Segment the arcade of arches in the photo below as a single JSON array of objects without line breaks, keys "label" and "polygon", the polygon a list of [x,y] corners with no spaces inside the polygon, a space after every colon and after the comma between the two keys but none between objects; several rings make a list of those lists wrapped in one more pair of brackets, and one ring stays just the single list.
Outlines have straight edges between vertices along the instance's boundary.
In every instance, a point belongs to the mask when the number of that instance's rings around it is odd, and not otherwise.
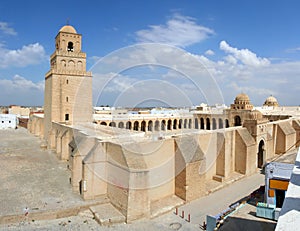
[{"label": "arcade of arches", "polygon": [[[170,118],[163,118],[145,119],[141,120],[141,119],[122,121],[124,120],[112,120],[114,119],[108,120],[100,120],[95,122],[101,125],[120,128],[127,129],[135,131],[149,132],[162,131],[174,130],[187,129],[212,130],[221,129],[230,127],[228,119],[218,118],[205,117],[195,118],[179,118],[174,117]],[[240,126],[239,124],[235,126]]]}]

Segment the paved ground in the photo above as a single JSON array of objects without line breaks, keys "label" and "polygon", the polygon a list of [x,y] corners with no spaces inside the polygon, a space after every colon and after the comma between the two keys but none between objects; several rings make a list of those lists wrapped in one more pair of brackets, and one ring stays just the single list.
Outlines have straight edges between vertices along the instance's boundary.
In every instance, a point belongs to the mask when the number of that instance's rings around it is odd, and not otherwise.
[{"label": "paved ground", "polygon": [[[27,206],[32,210],[47,211],[53,209],[61,209],[86,204],[76,193],[72,193],[69,183],[69,173],[64,162],[59,162],[54,154],[40,149],[40,140],[30,134],[24,129],[17,130],[0,130],[0,191],[1,205],[0,216],[6,214],[20,214],[24,213],[23,209]],[[99,226],[88,209],[78,216],[72,216],[60,219],[41,221],[33,221],[30,212],[28,216],[22,216],[16,223],[10,224],[0,225],[0,230],[101,230],[105,231],[110,230],[122,231],[159,230],[200,230],[199,226],[205,219],[206,214],[215,215],[225,209],[231,204],[248,195],[264,183],[264,176],[258,173],[233,183],[226,187],[207,196],[194,201],[179,208],[179,215],[174,214],[174,210],[164,215],[151,220],[143,220],[135,222],[132,224],[117,224],[110,226]],[[247,221],[255,219],[253,213],[248,216],[233,217],[228,220],[224,226],[223,230],[235,230],[231,227],[238,227],[236,221],[240,224],[245,224],[251,227],[252,223]],[[185,211],[185,218],[180,217],[182,211]],[[185,221],[190,213],[191,222]],[[225,228],[227,224],[230,224],[229,229]],[[264,229],[254,229],[257,230],[266,230]],[[243,229],[247,227],[242,225]]]},{"label": "paved ground", "polygon": [[49,151],[45,151],[41,150],[40,145],[41,141],[23,128],[15,130],[0,130],[0,192],[1,204],[0,215],[10,215],[19,214],[24,212],[24,208],[28,207],[32,211],[44,211],[54,209],[68,208],[84,204],[85,203],[78,194],[74,193],[70,190],[69,177],[69,172],[66,167],[66,163],[58,161],[55,155]]}]

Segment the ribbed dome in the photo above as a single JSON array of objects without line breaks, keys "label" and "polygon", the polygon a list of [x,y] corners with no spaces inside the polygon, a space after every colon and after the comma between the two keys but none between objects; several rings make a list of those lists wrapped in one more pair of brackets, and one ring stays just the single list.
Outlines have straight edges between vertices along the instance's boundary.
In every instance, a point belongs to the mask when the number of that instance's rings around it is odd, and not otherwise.
[{"label": "ribbed dome", "polygon": [[235,99],[237,101],[250,101],[249,96],[247,94],[241,93],[242,94],[238,94]]},{"label": "ribbed dome", "polygon": [[72,33],[76,34],[77,33],[74,27],[70,25],[66,25],[62,27],[59,31],[60,32]]},{"label": "ribbed dome", "polygon": [[278,106],[278,102],[276,98],[271,95],[272,96],[270,96],[265,100],[264,105],[265,106]]},{"label": "ribbed dome", "polygon": [[246,110],[251,110],[253,109],[253,105],[251,103],[248,95],[244,93],[241,93],[237,95],[234,101],[234,104],[231,104],[231,109]]}]

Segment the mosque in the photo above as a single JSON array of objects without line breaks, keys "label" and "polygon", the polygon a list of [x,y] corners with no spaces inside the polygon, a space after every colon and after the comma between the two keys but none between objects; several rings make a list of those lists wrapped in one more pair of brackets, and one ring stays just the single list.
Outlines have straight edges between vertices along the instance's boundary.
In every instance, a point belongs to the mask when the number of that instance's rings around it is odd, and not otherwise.
[{"label": "mosque", "polygon": [[111,204],[125,216],[127,222],[142,218],[148,218],[156,215],[157,207],[161,210],[202,197],[211,191],[211,189],[224,184],[230,180],[253,174],[264,166],[268,161],[285,152],[298,147],[297,142],[300,138],[300,107],[281,107],[274,96],[269,96],[261,107],[254,107],[246,93],[238,94],[229,108],[198,107],[189,111],[166,113],[160,110],[155,113],[141,112],[134,114],[94,113],[92,102],[92,73],[86,70],[86,55],[81,49],[82,36],[70,25],[65,25],[59,31],[55,39],[55,50],[50,59],[50,70],[45,76],[45,90],[44,113],[30,115],[28,127],[29,131],[44,140],[45,147],[55,152],[58,158],[66,162],[69,169],[71,187],[87,201],[104,195],[108,197]]}]

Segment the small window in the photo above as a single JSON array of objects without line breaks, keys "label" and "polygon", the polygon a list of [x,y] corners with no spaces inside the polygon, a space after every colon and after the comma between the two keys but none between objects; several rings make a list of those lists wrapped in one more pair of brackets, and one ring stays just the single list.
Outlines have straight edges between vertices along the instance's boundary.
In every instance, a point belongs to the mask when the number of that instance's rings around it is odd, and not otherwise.
[{"label": "small window", "polygon": [[74,48],[73,46],[73,42],[68,42],[67,52],[68,51],[69,51],[73,52]]},{"label": "small window", "polygon": [[68,102],[68,97],[66,97],[66,102]]},{"label": "small window", "polygon": [[65,121],[68,121],[69,119],[69,114],[65,114]]},{"label": "small window", "polygon": [[70,83],[69,82],[68,78],[66,81],[66,84]]},{"label": "small window", "polygon": [[11,121],[8,122],[11,123]]}]

